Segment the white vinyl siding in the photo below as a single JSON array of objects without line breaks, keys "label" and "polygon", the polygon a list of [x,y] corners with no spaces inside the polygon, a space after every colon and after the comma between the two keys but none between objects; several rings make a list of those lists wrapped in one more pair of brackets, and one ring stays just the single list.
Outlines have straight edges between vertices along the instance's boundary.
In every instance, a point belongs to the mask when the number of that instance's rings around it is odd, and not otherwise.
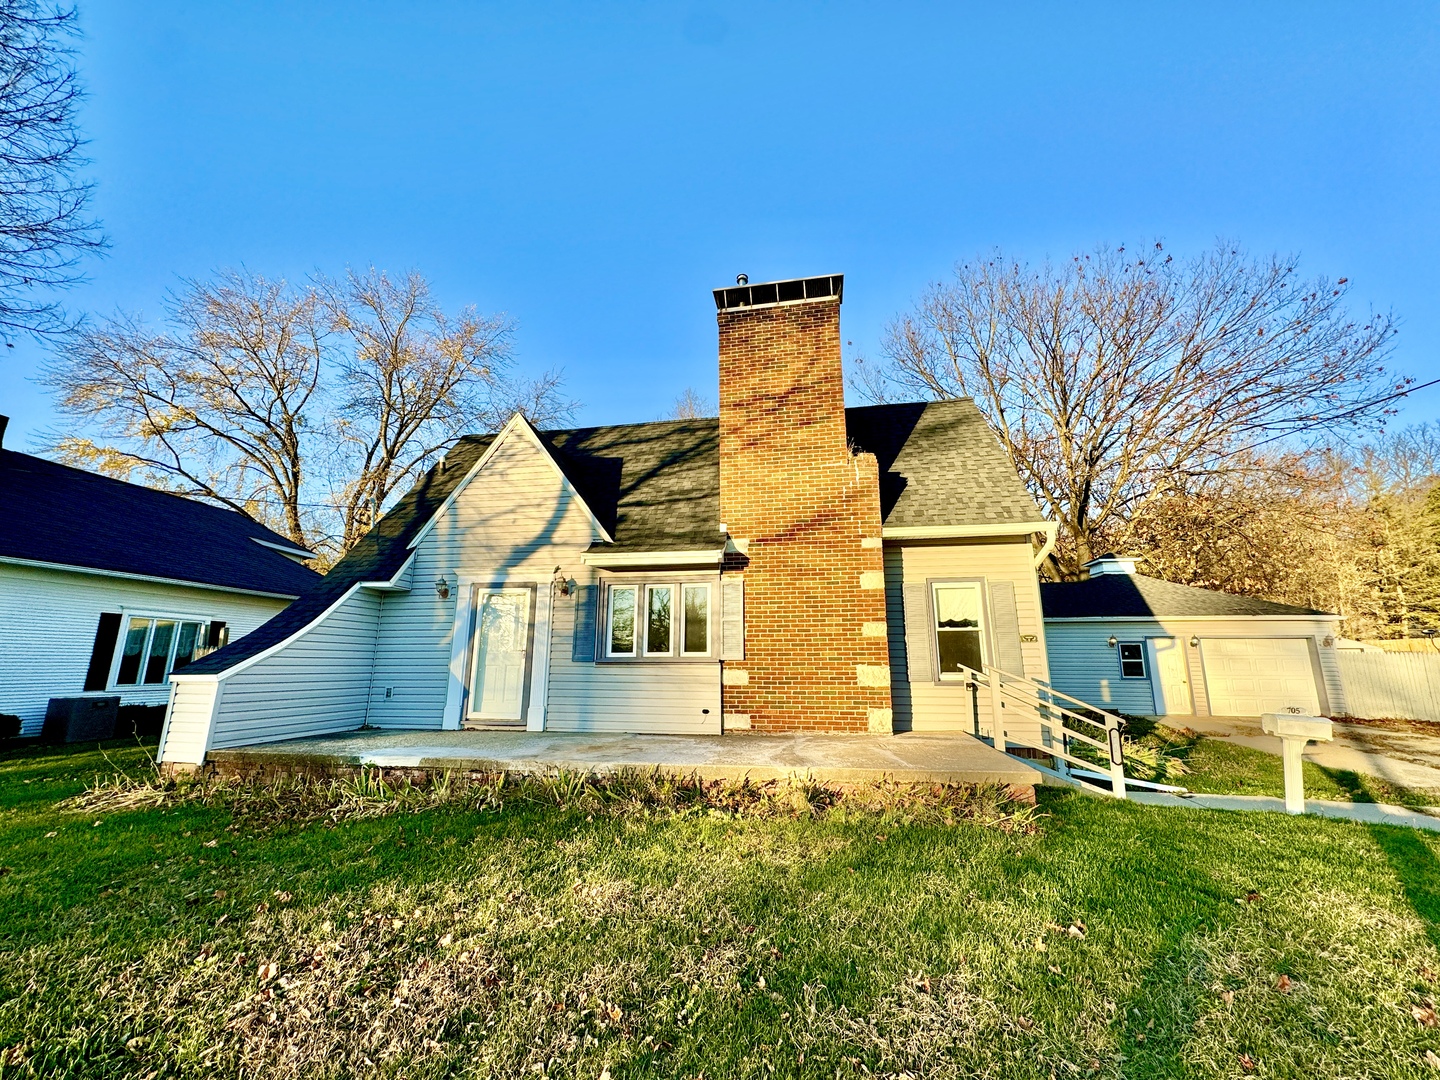
[{"label": "white vinyl siding", "polygon": [[[536,586],[537,607],[543,612],[556,566],[574,576],[581,567],[580,556],[594,540],[593,526],[584,506],[569,493],[552,463],[521,433],[513,432],[447,508],[415,550],[411,573],[412,591],[385,593],[381,610],[370,691],[369,723],[383,728],[440,729],[447,702],[457,604],[466,590],[456,586],[461,578],[485,586]],[[434,582],[444,576],[450,585],[449,598],[439,598]],[[466,651],[465,671],[472,669],[473,657]]]},{"label": "white vinyl siding", "polygon": [[[232,641],[253,630],[289,604],[283,599],[110,577],[102,575],[0,564],[0,713],[20,715],[25,736],[40,733],[49,698],[82,693],[101,613],[163,613],[205,620],[218,619],[227,623]],[[168,683],[115,688],[123,704],[164,705],[170,696]]]},{"label": "white vinyl siding", "polygon": [[198,765],[204,760],[214,709],[220,686],[219,680],[194,678],[172,684],[172,695],[160,746],[160,760],[168,762]]},{"label": "white vinyl siding", "polygon": [[[904,585],[925,586],[934,580],[1012,582],[1025,676],[1042,681],[1049,678],[1037,578],[1033,566],[1033,547],[1027,538],[1005,538],[981,541],[934,543],[886,543],[884,550],[887,618],[891,675],[891,693],[896,731],[973,730],[975,709],[971,693],[961,682],[940,683],[930,677],[911,681],[907,661],[907,649],[932,649],[930,641],[907,641],[904,602]],[[991,708],[987,691],[978,693],[980,728],[988,736],[991,728]]]},{"label": "white vinyl siding", "polygon": [[209,746],[215,749],[351,730],[365,723],[366,691],[373,656],[368,644],[373,641],[380,605],[379,594],[360,588],[281,649],[222,679],[220,696]]},{"label": "white vinyl siding", "polygon": [[[1139,715],[1151,714],[1155,708],[1154,672],[1147,669],[1146,679],[1121,679],[1116,650],[1107,644],[1111,635],[1122,641],[1142,641],[1154,637],[1174,637],[1184,654],[1196,716],[1216,715],[1209,700],[1201,647],[1191,646],[1190,640],[1304,638],[1320,677],[1316,681],[1316,698],[1322,712],[1343,713],[1344,695],[1333,643],[1338,623],[1322,619],[1267,619],[1263,617],[1192,619],[1166,617],[1154,619],[1049,620],[1045,630],[1054,687],[1102,708]],[[1331,647],[1323,643],[1332,638]]]},{"label": "white vinyl siding", "polygon": [[[554,597],[553,634],[546,729],[551,731],[695,734],[720,734],[720,663],[701,660],[644,661],[585,663],[573,662],[571,647],[578,595]],[[582,584],[592,583],[594,579],[581,579]]]}]

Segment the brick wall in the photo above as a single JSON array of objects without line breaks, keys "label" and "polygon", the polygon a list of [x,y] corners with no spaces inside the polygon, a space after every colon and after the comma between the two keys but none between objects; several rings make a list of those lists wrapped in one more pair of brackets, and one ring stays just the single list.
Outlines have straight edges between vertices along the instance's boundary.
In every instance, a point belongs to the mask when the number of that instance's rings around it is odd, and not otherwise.
[{"label": "brick wall", "polygon": [[890,731],[890,702],[877,460],[870,454],[851,454],[846,440],[838,299],[719,311],[721,517],[741,552],[728,558],[726,573],[744,573],[746,596],[745,659],[724,664],[724,710],[729,728],[745,717],[756,730]]}]

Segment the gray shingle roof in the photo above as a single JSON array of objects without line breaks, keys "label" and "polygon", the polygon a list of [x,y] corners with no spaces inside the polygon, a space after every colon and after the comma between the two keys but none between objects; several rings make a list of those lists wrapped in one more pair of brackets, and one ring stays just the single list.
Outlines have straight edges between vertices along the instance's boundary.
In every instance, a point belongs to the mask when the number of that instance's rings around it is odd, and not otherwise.
[{"label": "gray shingle roof", "polygon": [[315,572],[264,544],[295,548],[293,543],[235,511],[12,451],[0,450],[0,556],[284,596],[299,596],[321,580]]},{"label": "gray shingle roof", "polygon": [[1040,584],[1042,606],[1045,619],[1110,617],[1129,618],[1204,616],[1278,616],[1325,615],[1321,611],[1177,584],[1138,574],[1103,574],[1083,581]]},{"label": "gray shingle roof", "polygon": [[[615,541],[604,549],[617,551],[706,550],[720,547],[718,419],[708,418],[540,432],[540,436],[567,477]],[[881,477],[882,516],[886,525],[966,525],[1036,522],[1042,518],[975,404],[968,400],[880,405],[846,410],[848,435],[854,445],[877,456]],[[493,441],[494,435],[462,437],[440,467],[435,467],[307,594],[251,634],[187,666],[187,674],[220,672],[284,639],[313,620],[357,582],[387,580],[402,567],[409,553],[408,545]]]}]

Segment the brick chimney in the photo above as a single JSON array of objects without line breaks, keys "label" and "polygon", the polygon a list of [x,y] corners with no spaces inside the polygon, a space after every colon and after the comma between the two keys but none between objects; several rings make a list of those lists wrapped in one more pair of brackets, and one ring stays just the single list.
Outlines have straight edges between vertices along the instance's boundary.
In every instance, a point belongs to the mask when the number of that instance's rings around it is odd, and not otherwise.
[{"label": "brick chimney", "polygon": [[891,712],[877,459],[869,453],[851,453],[846,434],[839,323],[843,277],[832,276],[717,289],[720,379],[720,514],[737,551],[727,558],[726,577],[742,572],[745,584],[745,657],[724,664],[724,710],[728,728],[750,726],[758,730],[891,731]]}]

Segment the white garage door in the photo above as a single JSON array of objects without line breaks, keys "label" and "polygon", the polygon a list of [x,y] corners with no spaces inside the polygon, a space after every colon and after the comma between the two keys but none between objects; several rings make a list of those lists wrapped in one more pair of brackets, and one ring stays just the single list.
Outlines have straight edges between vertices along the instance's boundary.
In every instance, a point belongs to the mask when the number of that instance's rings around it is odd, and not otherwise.
[{"label": "white garage door", "polygon": [[1319,714],[1319,704],[1314,672],[1307,640],[1294,638],[1216,638],[1201,640],[1200,645],[1211,714],[1221,716],[1251,716],[1297,708],[1310,715]]}]

